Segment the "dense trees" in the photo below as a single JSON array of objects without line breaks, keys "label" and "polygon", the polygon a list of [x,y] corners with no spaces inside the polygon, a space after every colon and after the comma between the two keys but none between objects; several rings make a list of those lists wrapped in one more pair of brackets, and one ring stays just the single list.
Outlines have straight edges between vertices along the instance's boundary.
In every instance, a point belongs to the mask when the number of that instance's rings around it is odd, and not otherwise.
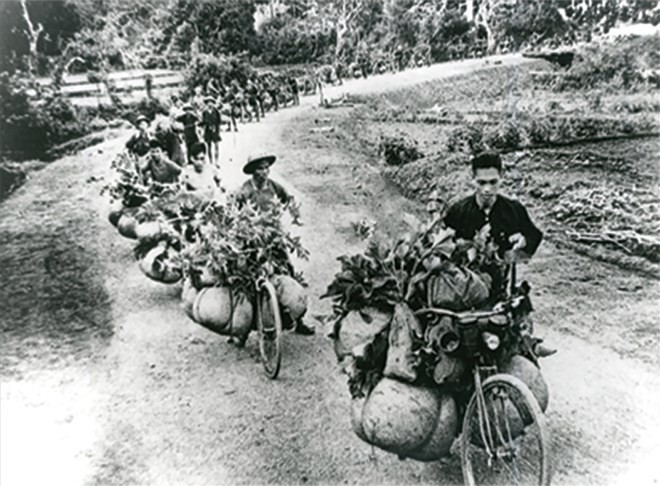
[{"label": "dense trees", "polygon": [[[46,2],[10,0],[0,2],[0,70],[5,71],[20,68],[26,68],[30,61],[45,63],[44,59],[36,59],[40,56],[53,56],[61,54],[66,45],[81,27],[83,21],[74,5],[64,0],[55,0]],[[29,24],[26,20],[26,10]]]},{"label": "dense trees", "polygon": [[437,61],[462,56],[571,41],[607,30],[620,21],[659,22],[660,10],[656,0],[473,0],[218,0],[210,1],[178,0],[55,0],[46,2],[37,0],[4,0],[0,4],[0,71],[32,67],[43,73],[49,71],[54,57],[62,64],[79,71],[134,67],[181,66],[199,54],[226,55],[246,54],[258,63],[273,64],[316,62],[350,64],[368,61],[371,65],[405,62],[414,57]]}]

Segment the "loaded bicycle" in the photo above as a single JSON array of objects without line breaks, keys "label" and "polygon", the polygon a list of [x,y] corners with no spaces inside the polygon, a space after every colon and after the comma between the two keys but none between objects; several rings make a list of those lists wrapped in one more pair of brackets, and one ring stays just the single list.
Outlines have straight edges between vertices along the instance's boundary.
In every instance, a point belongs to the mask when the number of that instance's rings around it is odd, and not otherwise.
[{"label": "loaded bicycle", "polygon": [[[351,425],[357,436],[366,442],[403,458],[428,462],[448,457],[455,443],[460,444],[460,455],[465,484],[549,484],[551,475],[550,437],[543,413],[548,404],[548,389],[536,363],[541,340],[533,337],[530,317],[531,305],[528,286],[524,283],[512,289],[504,299],[487,310],[454,311],[433,302],[444,302],[429,281],[424,303],[413,300],[395,303],[393,311],[360,308],[375,328],[369,339],[349,348],[341,334],[345,312],[332,322],[332,334],[338,359],[349,378],[349,390],[351,394]],[[345,269],[330,289],[333,295],[355,295],[357,285]],[[356,267],[359,259],[349,262]]]},{"label": "loaded bicycle", "polygon": [[[427,338],[439,327],[445,331],[434,337],[441,349],[461,370],[449,370],[455,377],[453,389],[461,414],[460,453],[463,476],[466,485],[491,484],[528,484],[549,485],[551,478],[550,434],[542,408],[547,407],[547,389],[540,388],[532,391],[524,381],[508,372],[506,365],[518,356],[518,366],[529,362],[527,372],[535,373],[532,362],[535,358],[527,337],[531,335],[530,323],[527,319],[531,303],[525,287],[514,287],[515,266],[511,266],[511,295],[488,311],[468,312],[455,312],[445,309],[429,307],[418,310],[415,314],[425,324]],[[525,355],[530,361],[520,359],[518,353]]]},{"label": "loaded bicycle", "polygon": [[[214,221],[206,225],[203,231],[198,227],[191,227],[189,222],[184,222],[180,231],[188,241],[181,254],[188,278],[184,285],[182,296],[184,309],[194,321],[218,334],[228,336],[239,347],[243,347],[250,332],[255,331],[257,336],[260,359],[267,376],[273,380],[277,377],[281,369],[282,353],[282,332],[306,310],[306,299],[302,299],[305,290],[293,277],[288,267],[288,259],[277,256],[285,250],[275,245],[264,245],[263,240],[249,234],[236,244],[229,243],[225,236],[228,232],[226,222]],[[225,206],[217,219],[235,221],[243,217],[233,207]],[[292,295],[304,301],[301,308],[291,309]],[[252,225],[248,230],[245,224],[239,231],[256,231]],[[205,209],[210,215],[213,208]]]}]

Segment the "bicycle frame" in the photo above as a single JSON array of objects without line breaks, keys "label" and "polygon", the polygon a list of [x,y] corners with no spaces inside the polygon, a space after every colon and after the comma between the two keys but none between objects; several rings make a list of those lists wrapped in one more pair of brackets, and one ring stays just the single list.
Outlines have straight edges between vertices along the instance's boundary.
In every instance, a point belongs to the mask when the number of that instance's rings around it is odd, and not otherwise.
[{"label": "bicycle frame", "polygon": [[[486,404],[482,384],[484,379],[497,373],[497,367],[493,365],[482,365],[476,364],[473,370],[473,379],[474,389],[473,393],[477,398],[477,409],[479,417],[479,424],[482,441],[490,460],[495,457],[494,450],[492,452],[489,444],[493,444],[493,436],[490,423],[490,419],[486,409]],[[482,372],[487,375],[482,378]]]}]

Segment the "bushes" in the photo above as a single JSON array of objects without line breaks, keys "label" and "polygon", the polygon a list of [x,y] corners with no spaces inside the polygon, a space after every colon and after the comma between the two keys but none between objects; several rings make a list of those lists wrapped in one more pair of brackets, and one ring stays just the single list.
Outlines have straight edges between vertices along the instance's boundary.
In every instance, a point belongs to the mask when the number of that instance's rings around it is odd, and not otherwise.
[{"label": "bushes", "polygon": [[332,50],[336,41],[333,29],[312,29],[305,25],[305,21],[295,19],[288,15],[280,15],[272,19],[268,20],[262,25],[258,34],[259,54],[262,62],[267,65],[294,64],[302,64],[311,62],[320,61],[323,55]]},{"label": "bushes", "polygon": [[399,167],[388,167],[384,172],[385,177],[400,189],[406,197],[417,200],[424,200],[432,191],[437,190],[445,200],[450,200],[456,194],[468,189],[467,168],[469,164],[469,158],[463,154],[457,154],[447,155],[443,154],[425,158]]},{"label": "bushes", "polygon": [[403,165],[416,160],[424,156],[422,152],[418,149],[418,145],[416,141],[402,134],[395,136],[381,136],[378,148],[379,153],[383,156],[386,164],[398,166]]},{"label": "bushes", "polygon": [[87,134],[90,130],[88,124],[79,115],[69,101],[58,95],[51,95],[38,103],[31,100],[28,90],[36,88],[28,81],[20,80],[17,76],[6,73],[0,73],[0,133],[2,133],[0,151],[1,157],[10,156],[15,159],[32,158],[41,157],[49,148],[67,141]]},{"label": "bushes", "polygon": [[145,98],[135,105],[101,106],[97,108],[77,108],[68,100],[57,93],[44,93],[38,101],[31,92],[40,88],[29,81],[7,73],[0,73],[0,157],[21,160],[28,158],[43,158],[49,150],[68,141],[82,137],[97,129],[107,126],[105,122],[121,118],[133,123],[137,114],[143,114],[153,120],[157,114],[168,114],[168,108],[159,98]]},{"label": "bushes", "polygon": [[598,88],[609,88],[615,90],[633,90],[645,86],[653,86],[655,78],[651,75],[660,69],[660,36],[655,36],[631,38],[616,43],[604,44],[592,44],[583,48],[570,68],[552,81],[552,86],[556,91],[583,90]]},{"label": "bushes", "polygon": [[562,194],[550,210],[550,216],[567,231],[570,238],[586,244],[607,244],[623,250],[630,255],[641,256],[655,263],[660,263],[660,226],[657,221],[657,211],[658,197],[651,191],[618,187],[614,185],[601,185],[596,187],[580,188]]},{"label": "bushes", "polygon": [[660,127],[655,119],[650,117],[622,118],[604,117],[596,115],[588,116],[562,116],[528,112],[517,112],[509,114],[496,124],[485,121],[467,122],[451,131],[446,144],[447,152],[476,153],[490,149],[506,152],[535,147],[568,145],[579,141],[588,141],[592,139],[643,134],[657,131]]}]

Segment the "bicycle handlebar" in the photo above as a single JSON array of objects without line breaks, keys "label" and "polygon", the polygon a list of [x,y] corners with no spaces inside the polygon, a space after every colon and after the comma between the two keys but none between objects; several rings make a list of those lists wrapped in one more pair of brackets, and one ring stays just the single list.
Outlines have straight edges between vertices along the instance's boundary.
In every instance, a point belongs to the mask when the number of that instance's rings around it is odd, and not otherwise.
[{"label": "bicycle handlebar", "polygon": [[450,317],[458,319],[475,318],[475,319],[492,317],[498,315],[500,315],[510,310],[517,308],[527,296],[518,296],[498,303],[491,310],[481,311],[474,311],[456,312],[448,309],[438,308],[423,308],[414,312],[415,315],[432,314]]}]

